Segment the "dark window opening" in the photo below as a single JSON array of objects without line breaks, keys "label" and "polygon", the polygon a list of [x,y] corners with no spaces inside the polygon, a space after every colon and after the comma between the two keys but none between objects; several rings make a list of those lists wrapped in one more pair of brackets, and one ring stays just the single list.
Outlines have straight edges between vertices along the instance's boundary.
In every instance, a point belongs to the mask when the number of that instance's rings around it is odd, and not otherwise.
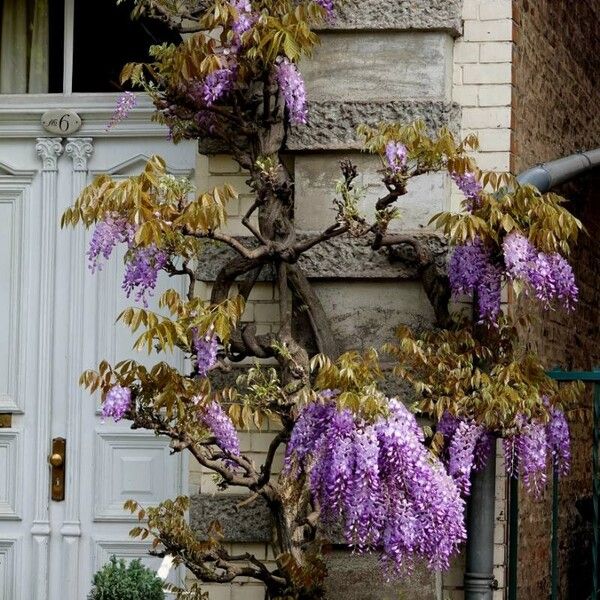
[{"label": "dark window opening", "polygon": [[64,11],[64,0],[0,0],[0,93],[8,94],[41,93],[59,93],[63,91]]},{"label": "dark window opening", "polygon": [[116,92],[128,88],[120,85],[120,71],[127,62],[144,62],[149,60],[148,49],[150,45],[166,42],[178,42],[182,39],[164,24],[154,20],[144,19],[133,21],[130,18],[131,5],[127,3],[116,5],[115,0],[77,0],[75,8],[73,74],[73,92]]},{"label": "dark window opening", "polygon": [[64,0],[51,0],[49,10],[49,93],[63,93],[63,88],[64,43]]}]

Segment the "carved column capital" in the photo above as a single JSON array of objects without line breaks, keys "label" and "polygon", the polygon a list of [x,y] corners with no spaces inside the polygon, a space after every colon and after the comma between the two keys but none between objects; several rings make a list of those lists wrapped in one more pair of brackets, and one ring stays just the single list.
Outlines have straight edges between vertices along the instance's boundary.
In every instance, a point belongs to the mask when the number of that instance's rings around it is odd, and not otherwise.
[{"label": "carved column capital", "polygon": [[70,156],[73,162],[73,171],[87,171],[88,160],[92,155],[94,150],[92,138],[82,137],[77,138],[67,138],[65,149],[66,154]]},{"label": "carved column capital", "polygon": [[37,138],[36,148],[36,152],[42,161],[42,171],[57,171],[58,169],[57,165],[58,159],[61,155],[63,151],[62,138]]}]

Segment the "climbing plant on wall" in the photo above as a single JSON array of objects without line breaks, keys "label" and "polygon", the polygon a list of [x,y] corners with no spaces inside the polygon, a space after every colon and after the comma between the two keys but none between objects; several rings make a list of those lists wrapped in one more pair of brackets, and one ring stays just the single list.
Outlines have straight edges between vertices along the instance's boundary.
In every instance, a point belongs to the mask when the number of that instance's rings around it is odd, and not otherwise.
[{"label": "climbing plant on wall", "polygon": [[[238,196],[231,184],[199,191],[189,181],[169,175],[161,158],[152,156],[142,173],[121,181],[100,175],[63,215],[63,225],[93,227],[88,256],[91,271],[100,270],[118,244],[126,247],[123,292],[139,305],[125,310],[118,319],[138,335],[135,349],[163,355],[177,349],[189,358],[189,371],[180,372],[164,360],[149,368],[132,359],[112,365],[105,362],[80,377],[83,385],[102,394],[103,414],[170,438],[173,452],[188,452],[219,479],[219,486],[241,488],[267,503],[273,518],[275,567],[250,554],[233,555],[215,523],[207,541],[199,541],[186,520],[187,498],[169,500],[156,507],[140,507],[133,499],[125,506],[141,518],[132,535],[152,539],[153,552],[186,567],[199,580],[184,597],[203,597],[202,582],[227,583],[245,577],[264,583],[269,598],[321,598],[324,571],[322,524],[341,521],[345,539],[359,552],[379,552],[382,568],[392,577],[408,573],[416,560],[424,560],[433,568],[444,568],[465,538],[464,511],[471,471],[481,466],[496,436],[504,436],[507,458],[516,458],[534,492],[540,489],[550,456],[568,468],[568,433],[563,410],[575,393],[559,394],[536,358],[519,347],[514,325],[501,311],[501,289],[507,286],[538,299],[543,309],[573,308],[578,292],[566,257],[580,227],[558,196],[519,186],[509,175],[481,174],[467,153],[478,145],[472,136],[459,143],[447,128],[432,134],[422,122],[361,127],[365,150],[381,157],[381,194],[372,220],[359,212],[363,191],[356,183],[359,171],[351,161],[341,162],[331,220],[318,234],[298,236],[294,223],[294,182],[285,153],[289,129],[304,126],[311,118],[298,61],[309,58],[319,39],[312,28],[336,17],[334,0],[136,0],[132,16],[160,19],[185,35],[182,43],[152,46],[150,63],[125,65],[122,78],[143,89],[154,100],[156,120],[168,127],[172,140],[199,139],[232,156],[247,173],[253,201],[242,221],[253,242],[227,234],[227,206]],[[298,261],[304,253],[341,235],[377,251],[411,245],[437,318],[437,327],[419,336],[404,328],[384,350],[397,359],[396,376],[415,383],[418,399],[413,409],[381,392],[382,369],[377,351],[340,353],[324,309]],[[388,231],[414,176],[445,169],[465,195],[464,213],[439,215],[435,221],[454,247],[447,275],[430,269],[434,260],[418,238]],[[252,288],[264,273],[272,273],[278,292],[281,318],[278,332],[259,334],[254,324],[241,321]],[[208,246],[229,246],[235,257],[220,266],[209,300],[198,297],[195,272]],[[262,466],[241,451],[236,428],[259,427],[268,420],[278,426]],[[148,309],[160,273],[186,279],[186,294],[170,289],[158,298],[158,311]],[[471,314],[466,318],[447,308],[451,293],[470,297]],[[136,102],[134,94],[125,93],[109,126],[116,126]],[[302,344],[294,326],[301,315],[310,328],[311,347]],[[246,358],[238,379],[225,386],[221,375]],[[414,412],[433,418],[438,432],[419,427]],[[285,451],[284,471],[274,477],[272,464],[279,450]]]}]

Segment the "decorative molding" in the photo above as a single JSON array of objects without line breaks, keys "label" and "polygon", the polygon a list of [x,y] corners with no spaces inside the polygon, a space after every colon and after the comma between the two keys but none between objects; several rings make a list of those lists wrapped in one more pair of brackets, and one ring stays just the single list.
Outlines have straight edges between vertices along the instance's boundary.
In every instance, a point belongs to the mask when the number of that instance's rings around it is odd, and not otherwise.
[{"label": "decorative molding", "polygon": [[0,597],[4,600],[21,600],[21,584],[24,578],[20,576],[21,570],[21,543],[20,539],[0,539]]},{"label": "decorative molding", "polygon": [[[358,240],[341,236],[315,246],[300,257],[298,263],[310,280],[322,280],[350,279],[359,280],[405,280],[416,279],[419,275],[419,265],[412,245],[408,243],[398,244],[391,253],[388,249],[373,251],[368,240]],[[221,267],[237,255],[228,245],[212,242],[202,245],[202,260],[198,261],[197,279],[206,282],[214,282]],[[431,254],[435,262],[441,266],[445,264],[447,252],[447,243],[442,237],[434,233],[411,232],[407,231],[405,235],[411,235],[423,245]],[[265,266],[258,281],[270,281],[274,279],[271,266]],[[237,238],[249,246],[253,244],[253,237]],[[299,240],[308,237],[306,232],[298,236]]]},{"label": "decorative molding", "polygon": [[73,172],[87,172],[87,163],[94,151],[92,138],[67,138],[67,142],[65,148],[65,153],[70,156],[73,162]]},{"label": "decorative molding", "polygon": [[0,478],[5,481],[0,481],[0,521],[9,521],[21,520],[22,516],[22,490],[23,478],[20,476],[22,472],[22,452],[20,436],[19,432],[15,432],[3,433],[0,429]]},{"label": "decorative molding", "polygon": [[[26,295],[26,283],[30,275],[22,269],[23,262],[24,230],[24,217],[29,204],[31,182],[35,173],[28,171],[17,171],[0,166],[0,205],[10,205],[10,217],[3,216],[4,226],[8,226],[8,235],[3,239],[11,245],[4,253],[4,257],[10,256],[10,271],[4,280],[9,292],[7,309],[8,335],[6,346],[8,350],[6,389],[0,391],[0,411],[24,412],[24,402],[22,398],[22,382],[27,376],[25,372],[26,360],[21,356],[22,344],[24,339],[22,315],[27,314],[23,306],[23,299]],[[2,170],[11,174],[3,175]]]},{"label": "decorative molding", "polygon": [[36,148],[36,152],[42,161],[42,171],[58,171],[58,158],[63,154],[62,138],[37,138]]},{"label": "decorative molding", "polygon": [[37,415],[36,438],[34,449],[36,454],[35,469],[36,478],[34,503],[35,519],[31,532],[33,536],[32,572],[35,583],[35,600],[48,600],[48,581],[50,533],[49,508],[48,502],[49,472],[46,462],[49,449],[51,408],[53,384],[53,362],[47,359],[54,354],[54,332],[55,298],[54,287],[56,275],[56,241],[58,174],[58,159],[63,151],[62,138],[37,138],[36,151],[42,162],[41,179],[41,203],[37,227],[40,234],[39,249],[39,298],[44,299],[39,304],[38,328],[37,383],[37,400],[36,411]]},{"label": "decorative molding", "polygon": [[82,119],[82,127],[78,132],[81,136],[97,138],[117,138],[166,137],[168,132],[166,127],[151,120],[155,110],[149,98],[142,94],[138,94],[138,105],[130,113],[127,119],[108,131],[107,124],[111,119],[119,94],[106,94],[38,95],[29,94],[25,95],[1,95],[0,100],[0,136],[4,138],[28,138],[43,137],[46,133],[41,123],[42,115],[50,109],[74,109]]},{"label": "decorative molding", "polygon": [[455,36],[461,35],[462,29],[462,22],[461,17],[463,0],[413,0],[406,2],[395,0],[346,0],[336,7],[336,18],[320,29],[351,30],[392,30],[396,31],[413,30],[432,30],[445,31]]},{"label": "decorative molding", "polygon": [[[134,433],[126,430],[112,431],[98,430],[96,434],[94,465],[95,479],[95,492],[94,521],[99,522],[134,522],[138,519],[122,510],[124,501],[130,498],[134,498],[143,504],[154,505],[168,497],[174,489],[181,489],[183,474],[180,467],[180,458],[171,456],[168,440],[159,438],[150,432]],[[122,486],[127,479],[136,489],[126,489]]]},{"label": "decorative molding", "polygon": [[[127,159],[108,168],[97,170],[91,170],[91,175],[103,174],[105,173],[114,177],[127,177],[134,174],[138,174],[145,168],[146,164],[151,157],[150,155],[143,153],[139,153]],[[194,169],[184,169],[178,168],[167,162],[166,167],[167,172],[178,177],[184,177],[191,178],[194,173]]]},{"label": "decorative molding", "polygon": [[18,169],[14,168],[7,164],[0,161],[0,178],[9,176],[11,181],[15,181],[21,183],[24,181],[30,184],[37,171]]}]

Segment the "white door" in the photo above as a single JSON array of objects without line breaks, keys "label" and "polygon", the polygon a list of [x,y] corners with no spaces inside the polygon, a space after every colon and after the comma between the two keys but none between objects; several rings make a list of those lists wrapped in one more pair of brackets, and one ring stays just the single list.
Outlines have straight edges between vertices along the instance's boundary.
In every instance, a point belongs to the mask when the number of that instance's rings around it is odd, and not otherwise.
[{"label": "white door", "polygon": [[[147,546],[127,538],[132,522],[122,509],[123,501],[133,497],[148,505],[186,491],[185,466],[178,457],[170,457],[167,442],[156,438],[151,432],[132,432],[125,423],[102,423],[93,399],[77,387],[79,372],[94,367],[104,358],[113,362],[132,356],[129,332],[114,325],[116,315],[129,303],[121,293],[122,263],[116,255],[99,275],[91,275],[86,268],[85,252],[89,235],[80,230],[59,230],[59,217],[85,183],[96,173],[107,172],[119,177],[140,171],[151,152],[163,154],[172,173],[192,176],[195,153],[194,144],[171,145],[163,134],[138,138],[141,123],[130,123],[134,135],[114,138],[100,132],[91,121],[80,138],[0,137],[0,411],[11,418],[10,427],[0,428],[0,600],[78,600],[86,596],[92,574],[113,554],[124,557],[143,556]],[[54,437],[66,439],[66,493],[64,502],[52,502],[50,496],[48,457]],[[162,288],[178,282],[165,281]],[[86,123],[86,110],[79,110]]]},{"label": "white door", "polygon": [[[102,422],[96,402],[77,386],[79,373],[105,358],[111,362],[133,356],[130,335],[115,325],[115,317],[128,302],[121,293],[122,263],[116,256],[99,275],[91,275],[86,267],[87,232],[59,229],[59,216],[96,173],[110,173],[117,177],[139,172],[150,154],[162,154],[173,173],[192,177],[196,152],[193,142],[175,146],[167,140],[166,131],[150,122],[151,107],[143,102],[124,123],[107,133],[106,128],[118,94],[72,93],[73,62],[69,58],[74,21],[72,0],[65,0],[65,59],[62,94],[0,94],[0,600],[83,600],[89,591],[92,574],[113,554],[124,558],[144,557],[148,546],[128,537],[132,522],[122,509],[123,500],[134,498],[147,505],[187,492],[187,467],[181,457],[170,455],[167,443],[148,432],[131,431],[125,423]],[[74,109],[82,118],[82,128],[69,137],[52,136],[41,127],[41,115],[50,108]],[[65,501],[52,501],[48,459],[54,438],[66,439]],[[163,290],[177,282],[162,281]],[[181,366],[182,356],[172,358]]]}]

